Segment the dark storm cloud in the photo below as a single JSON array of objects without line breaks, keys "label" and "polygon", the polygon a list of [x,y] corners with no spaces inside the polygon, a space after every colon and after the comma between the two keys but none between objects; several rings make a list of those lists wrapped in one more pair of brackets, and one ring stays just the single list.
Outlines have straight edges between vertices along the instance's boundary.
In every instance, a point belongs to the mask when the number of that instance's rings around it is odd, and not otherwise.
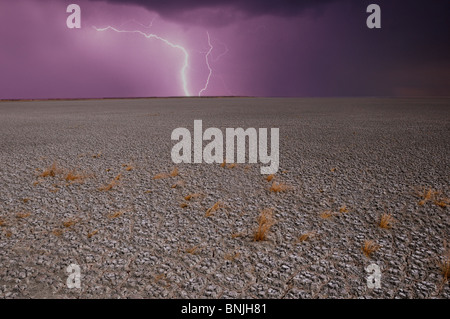
[{"label": "dark storm cloud", "polygon": [[[323,5],[334,2],[339,0],[244,0],[182,0],[105,0],[110,3],[139,5],[145,7],[150,10],[155,11],[166,17],[177,16],[181,13],[188,11],[205,8],[214,8],[223,7],[232,8],[251,16],[256,15],[261,15],[265,14],[291,16],[299,13],[306,9],[315,8],[319,8]],[[105,1],[103,0],[90,0],[93,1]]]}]

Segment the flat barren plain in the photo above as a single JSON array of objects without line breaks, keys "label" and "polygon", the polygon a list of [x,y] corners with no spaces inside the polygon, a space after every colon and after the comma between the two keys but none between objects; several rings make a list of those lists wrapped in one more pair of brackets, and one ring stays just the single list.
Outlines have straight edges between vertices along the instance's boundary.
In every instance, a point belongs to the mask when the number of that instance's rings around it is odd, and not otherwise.
[{"label": "flat barren plain", "polygon": [[[449,298],[450,230],[450,99],[369,99],[207,98],[174,98],[170,99],[140,99],[0,102],[0,298]],[[203,128],[280,128],[279,171],[271,176],[260,174],[261,163],[173,164],[171,132],[176,128],[183,127],[193,130],[194,120],[203,120]],[[69,288],[67,266],[77,264],[80,272],[80,287]],[[369,288],[368,277],[373,274],[368,265],[380,269],[379,287]]]}]

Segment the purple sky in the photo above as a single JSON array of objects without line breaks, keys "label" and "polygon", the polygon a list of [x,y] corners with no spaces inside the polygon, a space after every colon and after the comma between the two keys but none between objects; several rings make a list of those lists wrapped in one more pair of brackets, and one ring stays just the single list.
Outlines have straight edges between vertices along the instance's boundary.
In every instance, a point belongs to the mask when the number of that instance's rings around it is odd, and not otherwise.
[{"label": "purple sky", "polygon": [[[186,87],[191,95],[224,95],[324,97],[339,96],[450,96],[450,0],[386,0],[358,1],[344,0],[299,1],[177,0],[70,0],[0,0],[0,99],[41,98],[70,98],[180,96],[185,95],[181,73],[185,56],[183,51],[155,38],[148,39],[138,33],[118,33],[111,30],[98,31],[92,27],[102,28],[112,26],[121,30],[136,30],[156,35],[184,48],[188,56],[188,66],[185,72]],[[366,27],[366,6],[371,3],[380,4],[382,12],[382,29],[371,30]],[[68,29],[66,7],[73,2],[81,6],[82,29]],[[204,90],[209,73],[206,57],[212,71],[208,86]],[[213,48],[208,47],[208,33]]]}]

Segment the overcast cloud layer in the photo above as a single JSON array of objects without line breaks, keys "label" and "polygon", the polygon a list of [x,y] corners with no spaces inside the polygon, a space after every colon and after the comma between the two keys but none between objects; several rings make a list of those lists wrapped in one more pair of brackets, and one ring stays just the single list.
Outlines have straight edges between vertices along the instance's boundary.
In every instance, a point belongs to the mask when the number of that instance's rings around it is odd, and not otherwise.
[{"label": "overcast cloud layer", "polygon": [[[189,55],[189,66],[186,71],[187,86],[191,95],[226,95],[283,96],[450,96],[450,25],[448,17],[450,0],[353,1],[349,0],[297,1],[278,1],[196,0],[192,1],[92,0],[67,1],[47,0],[0,0],[0,98],[79,98],[102,97],[169,96],[184,95],[181,71],[184,56],[182,51],[154,38],[148,39],[139,34],[96,31],[93,27],[113,26],[121,30],[137,30],[162,37],[184,48]],[[374,1],[382,8],[382,29],[371,30],[366,27],[366,6]],[[66,6],[75,2],[82,8],[82,29],[68,29],[66,25]],[[208,33],[212,49],[208,44]]]}]

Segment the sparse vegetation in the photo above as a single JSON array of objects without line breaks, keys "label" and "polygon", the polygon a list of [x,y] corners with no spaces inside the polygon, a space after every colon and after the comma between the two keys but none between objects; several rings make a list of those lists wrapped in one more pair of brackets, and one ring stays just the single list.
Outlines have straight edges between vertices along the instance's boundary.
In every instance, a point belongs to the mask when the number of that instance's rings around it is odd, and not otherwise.
[{"label": "sparse vegetation", "polygon": [[55,177],[56,175],[57,174],[61,172],[61,169],[58,168],[56,162],[54,162],[51,166],[44,170],[39,176],[42,177]]},{"label": "sparse vegetation", "polygon": [[324,219],[328,219],[336,215],[337,214],[329,210],[325,210],[327,211],[323,211],[320,215],[320,218]]},{"label": "sparse vegetation", "polygon": [[118,174],[111,182],[106,185],[103,186],[98,189],[101,191],[108,191],[115,187],[118,183],[118,182],[121,178],[122,175],[120,174]]},{"label": "sparse vegetation", "polygon": [[190,194],[184,197],[185,200],[190,201],[190,200],[201,196],[201,194],[197,193],[192,193],[194,194]]},{"label": "sparse vegetation", "polygon": [[185,250],[185,252],[191,254],[195,254],[197,251],[199,247],[198,245],[193,247],[192,247]]},{"label": "sparse vegetation", "polygon": [[443,196],[442,192],[433,190],[431,187],[427,191],[424,187],[423,191],[419,191],[418,194],[419,198],[423,198],[417,203],[421,206],[425,205],[427,202],[431,201],[436,205],[442,208],[446,208],[450,203],[450,199],[444,196]]},{"label": "sparse vegetation", "polygon": [[162,179],[170,177],[175,177],[179,175],[179,171],[177,167],[175,167],[169,174],[165,173],[160,173],[154,176],[153,179]]},{"label": "sparse vegetation", "polygon": [[255,232],[253,237],[254,241],[262,241],[266,240],[268,233],[270,230],[274,223],[273,216],[273,210],[271,209],[265,209],[263,210],[262,210],[258,218],[258,227]]},{"label": "sparse vegetation", "polygon": [[341,213],[345,213],[349,212],[349,210],[345,205],[341,207],[340,206],[339,212]]},{"label": "sparse vegetation", "polygon": [[124,211],[117,211],[115,212],[114,212],[110,214],[107,216],[109,220],[115,219],[119,217],[124,214]]},{"label": "sparse vegetation", "polygon": [[448,282],[450,274],[450,247],[448,250],[446,241],[444,241],[444,255],[441,262],[439,263],[439,267],[442,273],[444,280],[444,282]]},{"label": "sparse vegetation", "polygon": [[298,242],[303,242],[308,240],[314,237],[317,234],[313,231],[308,231],[310,232],[307,232],[303,234],[298,238]]},{"label": "sparse vegetation", "polygon": [[182,202],[181,204],[180,202],[180,206],[181,208],[185,208],[189,206],[187,203]]},{"label": "sparse vegetation", "polygon": [[171,172],[169,175],[172,177],[174,177],[178,176],[179,172],[178,168],[176,166]]},{"label": "sparse vegetation", "polygon": [[384,229],[388,229],[392,228],[393,224],[395,221],[391,214],[384,213],[381,217],[380,221],[379,226],[380,227]]},{"label": "sparse vegetation", "polygon": [[16,214],[16,217],[22,219],[24,219],[30,216],[32,214],[28,212],[24,213],[26,212],[20,212]]},{"label": "sparse vegetation", "polygon": [[271,182],[273,180],[274,176],[274,174],[271,174],[267,176],[266,180],[269,182]]},{"label": "sparse vegetation", "polygon": [[74,219],[70,219],[68,220],[64,222],[63,221],[63,226],[67,228],[68,228],[76,224],[77,222],[78,221]]},{"label": "sparse vegetation", "polygon": [[371,240],[365,240],[363,245],[362,250],[365,256],[366,256],[369,258],[371,258],[372,254],[378,250],[381,247],[373,241]]},{"label": "sparse vegetation", "polygon": [[58,237],[62,236],[63,232],[63,230],[61,229],[55,229],[52,231],[52,235],[53,234]]},{"label": "sparse vegetation", "polygon": [[94,236],[94,235],[98,233],[98,230],[95,230],[93,231],[89,233],[88,233],[87,237],[90,238]]},{"label": "sparse vegetation", "polygon": [[217,201],[214,205],[207,210],[205,214],[206,217],[210,217],[213,213],[220,209],[225,207],[223,202],[221,201]]},{"label": "sparse vegetation", "polygon": [[229,253],[224,256],[225,259],[229,261],[232,261],[236,259],[240,256],[240,253],[238,252],[232,252],[234,253]]},{"label": "sparse vegetation", "polygon": [[273,192],[277,193],[280,192],[284,192],[291,189],[291,187],[281,182],[279,183],[274,181],[272,184],[271,188],[270,186],[270,191]]}]

